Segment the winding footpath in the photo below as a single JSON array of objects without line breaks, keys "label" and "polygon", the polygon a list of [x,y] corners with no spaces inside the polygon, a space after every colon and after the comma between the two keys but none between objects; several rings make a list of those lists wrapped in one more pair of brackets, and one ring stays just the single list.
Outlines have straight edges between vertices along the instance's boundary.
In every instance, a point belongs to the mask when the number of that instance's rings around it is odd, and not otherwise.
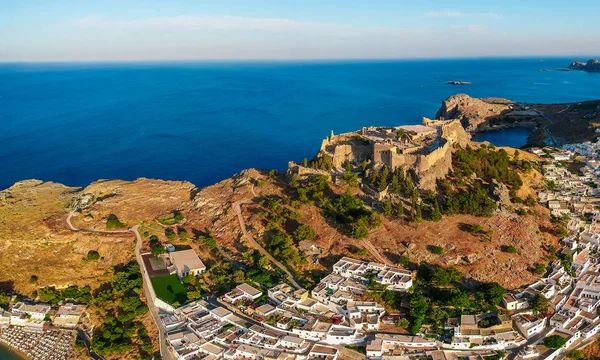
[{"label": "winding footpath", "polygon": [[243,235],[251,246],[258,251],[262,256],[266,257],[274,264],[279,268],[286,273],[288,281],[297,289],[301,289],[302,287],[297,281],[294,275],[287,267],[277,260],[260,245],[247,230],[241,209],[241,205],[246,204],[252,204],[254,203],[242,200],[241,200],[232,204],[232,207],[236,214],[238,218],[239,224]]},{"label": "winding footpath", "polygon": [[148,275],[146,272],[141,255],[141,250],[143,243],[143,241],[138,231],[140,225],[136,225],[128,230],[115,230],[111,231],[105,230],[79,229],[72,225],[71,219],[74,214],[73,211],[68,214],[66,221],[68,226],[72,231],[82,233],[92,233],[112,235],[119,234],[126,234],[133,233],[136,238],[135,255],[141,271],[143,279],[143,288],[149,309],[159,334],[159,342],[161,358],[164,360],[175,360],[175,359],[167,347],[165,339],[166,331],[162,325],[159,315],[159,310],[151,300],[152,298],[149,286],[151,286]]}]

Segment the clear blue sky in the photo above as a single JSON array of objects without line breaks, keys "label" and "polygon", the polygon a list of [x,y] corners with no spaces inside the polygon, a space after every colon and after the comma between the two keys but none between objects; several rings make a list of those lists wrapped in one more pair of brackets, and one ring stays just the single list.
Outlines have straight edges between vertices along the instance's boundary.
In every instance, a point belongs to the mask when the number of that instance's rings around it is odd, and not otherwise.
[{"label": "clear blue sky", "polygon": [[70,1],[0,0],[0,61],[73,61],[215,59],[328,59],[473,57],[478,56],[581,55],[592,54],[600,49],[600,21],[597,1],[585,0],[570,2],[550,0],[459,1],[395,0],[168,0],[155,1],[75,0]]}]

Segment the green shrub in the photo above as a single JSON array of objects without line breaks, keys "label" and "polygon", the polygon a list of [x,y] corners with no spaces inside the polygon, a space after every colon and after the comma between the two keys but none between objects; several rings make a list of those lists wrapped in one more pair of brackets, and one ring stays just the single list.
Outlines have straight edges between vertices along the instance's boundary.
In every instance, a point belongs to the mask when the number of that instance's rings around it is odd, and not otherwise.
[{"label": "green shrub", "polygon": [[512,245],[503,245],[502,247],[502,251],[507,253],[516,254],[518,253],[518,251],[516,247]]},{"label": "green shrub", "polygon": [[106,227],[108,229],[117,229],[124,228],[128,225],[127,224],[120,222],[118,218],[115,214],[111,214],[107,216]]},{"label": "green shrub", "polygon": [[100,255],[97,251],[93,250],[89,250],[87,254],[87,260],[92,261],[94,261],[100,259]]},{"label": "green shrub", "polygon": [[167,215],[158,218],[158,222],[164,225],[174,225],[179,223],[183,221],[185,218],[179,211],[173,211],[173,212]]},{"label": "green shrub", "polygon": [[567,340],[563,337],[559,335],[553,335],[546,337],[544,340],[544,345],[548,348],[553,349],[557,349],[561,348],[566,344]]},{"label": "green shrub", "polygon": [[441,246],[434,245],[429,247],[430,252],[432,252],[434,254],[439,255],[443,254],[444,250],[445,249]]}]

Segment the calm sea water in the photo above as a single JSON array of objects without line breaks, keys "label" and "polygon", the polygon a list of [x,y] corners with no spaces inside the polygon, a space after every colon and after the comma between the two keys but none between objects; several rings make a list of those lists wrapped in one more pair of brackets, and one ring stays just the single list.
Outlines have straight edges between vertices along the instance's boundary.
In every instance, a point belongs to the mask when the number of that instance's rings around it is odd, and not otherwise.
[{"label": "calm sea water", "polygon": [[3,346],[5,345],[0,344],[0,360],[22,360],[22,358],[18,356],[17,355],[17,354],[12,352],[7,348]]},{"label": "calm sea water", "polygon": [[482,142],[487,141],[498,146],[505,146],[518,148],[526,144],[528,138],[531,133],[531,129],[523,128],[509,128],[501,130],[476,133],[473,137],[473,141]]},{"label": "calm sea water", "polygon": [[[422,116],[433,117],[443,100],[454,93],[465,92],[476,97],[505,97],[516,101],[537,102],[563,102],[600,98],[600,75],[576,71],[566,72],[542,72],[538,70],[565,67],[574,58],[531,59],[438,60],[381,62],[212,63],[36,64],[0,64],[0,165],[0,188],[6,188],[16,181],[32,178],[61,182],[70,185],[83,185],[100,178],[133,179],[143,177],[190,181],[199,186],[209,185],[248,167],[285,169],[289,160],[298,160],[315,155],[322,139],[333,129],[337,133],[354,130],[366,125],[418,124]],[[454,86],[446,84],[448,80],[472,81],[470,86]]]}]

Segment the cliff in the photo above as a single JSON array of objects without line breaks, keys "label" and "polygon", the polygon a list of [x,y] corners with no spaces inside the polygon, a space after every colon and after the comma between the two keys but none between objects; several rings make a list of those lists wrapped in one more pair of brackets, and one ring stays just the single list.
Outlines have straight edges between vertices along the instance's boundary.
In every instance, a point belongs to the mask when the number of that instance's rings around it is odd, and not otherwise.
[{"label": "cliff", "polygon": [[576,61],[571,63],[568,67],[569,69],[576,70],[580,70],[590,72],[600,72],[600,60],[596,59],[591,59],[586,62],[578,62]]},{"label": "cliff", "polygon": [[506,99],[481,99],[473,98],[466,94],[457,94],[450,97],[443,101],[441,106],[436,115],[436,119],[443,119],[447,120],[454,119],[460,119],[466,131],[473,132],[477,131],[479,127],[486,124],[490,118],[498,116],[510,109],[508,105],[510,101]]}]

